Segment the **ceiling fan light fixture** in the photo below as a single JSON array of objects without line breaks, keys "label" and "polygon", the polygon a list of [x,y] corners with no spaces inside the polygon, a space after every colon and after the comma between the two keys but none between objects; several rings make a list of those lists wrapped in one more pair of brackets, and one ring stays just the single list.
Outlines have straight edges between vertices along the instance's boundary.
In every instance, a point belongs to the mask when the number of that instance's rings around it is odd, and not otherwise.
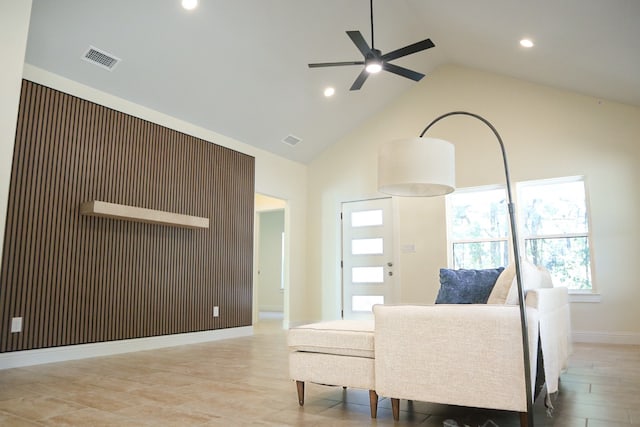
[{"label": "ceiling fan light fixture", "polygon": [[366,62],[366,66],[365,68],[368,73],[372,74],[379,73],[382,69],[382,62],[376,59],[371,60]]},{"label": "ceiling fan light fixture", "polygon": [[533,47],[534,45],[533,41],[529,39],[525,38],[521,40],[519,42],[522,47],[529,48]]},{"label": "ceiling fan light fixture", "polygon": [[196,8],[198,4],[198,0],[182,0],[181,3],[182,7],[186,10],[192,10]]}]

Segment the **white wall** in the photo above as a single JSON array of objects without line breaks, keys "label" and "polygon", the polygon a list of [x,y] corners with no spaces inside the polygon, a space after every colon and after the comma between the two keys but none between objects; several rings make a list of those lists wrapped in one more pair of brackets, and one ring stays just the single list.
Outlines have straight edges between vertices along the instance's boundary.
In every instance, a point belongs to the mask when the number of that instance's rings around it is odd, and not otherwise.
[{"label": "white wall", "polygon": [[23,68],[28,32],[32,0],[24,0],[22,1],[5,1],[0,4],[0,52],[2,52],[2,66],[0,66],[0,217],[0,261],[2,257],[9,188],[17,117]]},{"label": "white wall", "polygon": [[[453,110],[465,110],[482,115],[495,125],[505,142],[513,181],[580,175],[585,175],[590,199],[595,287],[602,296],[601,303],[572,303],[572,319],[574,331],[585,340],[640,343],[640,312],[636,308],[640,295],[640,285],[628,263],[639,259],[640,235],[639,217],[640,195],[640,108],[594,98],[467,68],[447,65],[435,71],[381,112],[325,152],[310,165],[308,174],[309,190],[309,266],[308,283],[315,291],[312,298],[322,301],[321,316],[327,319],[338,316],[340,280],[338,269],[340,238],[337,217],[340,202],[376,193],[376,153],[378,145],[387,140],[418,135],[428,123],[439,115]],[[444,201],[443,197],[431,199],[394,198],[396,209],[396,271],[403,302],[430,303],[434,301],[438,287],[438,270],[447,263]],[[429,135],[450,140],[456,144],[457,187],[504,183],[499,147],[490,129],[475,119],[459,116],[442,121],[429,131]],[[416,245],[416,253],[400,254],[398,248],[409,243]]]},{"label": "white wall", "polygon": [[284,210],[277,210],[273,211],[259,212],[259,231],[256,236],[259,240],[259,248],[257,261],[259,265],[258,286],[258,307],[259,311],[274,312],[281,312],[284,310],[283,301],[283,293],[281,287],[281,275],[283,257],[281,249],[282,241],[282,234],[284,231]]},{"label": "white wall", "polygon": [[97,90],[35,67],[25,64],[24,69],[24,78],[108,107],[203,139],[247,154],[255,157],[255,191],[273,196],[287,201],[287,217],[285,221],[290,238],[289,247],[285,249],[289,255],[290,267],[286,279],[292,285],[287,287],[284,297],[285,304],[290,306],[284,321],[285,327],[290,322],[299,323],[307,318],[308,295],[305,291],[306,239],[306,166],[274,155],[217,133]]}]

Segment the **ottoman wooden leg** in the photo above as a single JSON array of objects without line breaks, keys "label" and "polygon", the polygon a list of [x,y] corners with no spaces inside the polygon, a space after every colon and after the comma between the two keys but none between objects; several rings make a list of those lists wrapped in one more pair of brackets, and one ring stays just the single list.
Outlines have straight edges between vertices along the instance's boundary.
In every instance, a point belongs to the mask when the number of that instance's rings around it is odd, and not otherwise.
[{"label": "ottoman wooden leg", "polygon": [[395,398],[391,398],[392,409],[393,419],[396,421],[400,420],[399,419],[399,399]]},{"label": "ottoman wooden leg", "polygon": [[297,390],[298,398],[299,405],[302,406],[304,405],[304,382],[302,381],[296,381]]},{"label": "ottoman wooden leg", "polygon": [[374,418],[373,419],[377,418],[377,412],[378,396],[375,390],[369,390],[370,406],[371,418]]}]

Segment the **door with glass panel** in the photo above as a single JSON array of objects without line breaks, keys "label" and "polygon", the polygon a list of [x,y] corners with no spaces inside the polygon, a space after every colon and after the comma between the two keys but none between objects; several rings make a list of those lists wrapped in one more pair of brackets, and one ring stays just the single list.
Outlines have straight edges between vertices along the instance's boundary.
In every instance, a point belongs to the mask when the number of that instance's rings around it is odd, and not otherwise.
[{"label": "door with glass panel", "polygon": [[376,304],[389,303],[393,302],[394,289],[393,285],[394,273],[392,205],[391,198],[382,198],[361,201],[345,202],[342,206],[342,275],[343,292],[342,296],[343,318],[347,319],[368,318],[372,317],[372,306]]}]

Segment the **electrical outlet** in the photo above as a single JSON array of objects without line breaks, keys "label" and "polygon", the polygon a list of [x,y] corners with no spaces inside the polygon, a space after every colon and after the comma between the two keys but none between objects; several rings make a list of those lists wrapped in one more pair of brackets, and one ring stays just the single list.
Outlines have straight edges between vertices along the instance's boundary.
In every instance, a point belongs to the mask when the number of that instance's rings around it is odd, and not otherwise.
[{"label": "electrical outlet", "polygon": [[11,327],[11,333],[17,333],[22,332],[22,324],[23,318],[21,317],[14,317],[12,318]]},{"label": "electrical outlet", "polygon": [[218,306],[214,306],[213,311],[213,317],[219,317],[219,308]]}]

